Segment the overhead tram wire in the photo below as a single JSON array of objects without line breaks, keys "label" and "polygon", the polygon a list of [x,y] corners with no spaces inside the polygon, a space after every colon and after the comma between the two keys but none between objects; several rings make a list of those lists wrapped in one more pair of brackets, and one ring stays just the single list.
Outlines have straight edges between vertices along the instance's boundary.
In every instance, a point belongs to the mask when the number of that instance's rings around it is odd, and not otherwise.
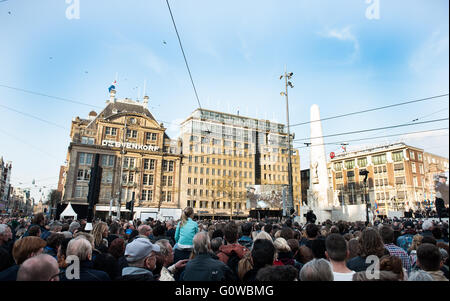
[{"label": "overhead tram wire", "polygon": [[[428,130],[410,132],[395,134],[376,137],[370,137],[354,139],[351,140],[339,141],[332,142],[320,144],[317,144],[321,146],[324,145],[338,145],[344,142],[353,142],[369,140],[374,139],[378,139],[392,137],[407,135],[417,134],[422,133],[433,132],[445,130],[449,130],[448,126],[447,128],[440,128]],[[221,155],[217,153],[213,154],[203,154],[199,153],[183,154],[184,157],[189,157],[189,155],[200,157],[205,157],[215,155]],[[293,147],[293,149],[297,149],[298,150],[310,147],[311,146],[300,146],[298,147]],[[201,142],[197,142],[189,145],[190,146],[194,146],[203,144]],[[211,145],[205,145],[207,147]],[[448,136],[446,135],[441,135],[444,136]],[[197,163],[201,164],[200,162]]]},{"label": "overhead tram wire", "polygon": [[0,104],[0,107],[2,107],[6,109],[23,115],[40,121],[46,123],[60,128],[65,130],[69,130],[68,128],[58,124],[52,122],[41,118],[24,112],[14,109],[4,105]]},{"label": "overhead tram wire", "polygon": [[[368,140],[386,138],[400,136],[405,136],[415,134],[425,133],[432,132],[447,130],[449,129],[448,127],[446,128],[441,128],[429,130],[411,132],[396,134],[380,136],[376,137],[358,138],[359,139],[346,140],[345,142],[355,142]],[[336,141],[334,142],[330,142],[321,144],[317,144],[317,146],[328,145],[339,145],[343,143],[344,141]],[[303,146],[294,148],[295,149],[299,149],[308,148],[312,146]],[[444,135],[440,135],[443,136],[448,136],[448,134]]]},{"label": "overhead tram wire", "polygon": [[416,123],[409,123],[391,126],[377,128],[361,130],[349,132],[333,134],[321,136],[304,138],[299,139],[295,139],[294,142],[302,141],[320,138],[325,138],[338,136],[354,134],[368,132],[389,129],[402,127],[411,126],[422,124],[432,123],[437,122],[443,121],[447,121],[450,119],[448,118],[440,118],[442,119],[437,119],[433,120],[420,122]]},{"label": "overhead tram wire", "polygon": [[291,127],[297,126],[304,125],[316,122],[330,120],[345,117],[354,115],[359,114],[371,112],[384,109],[400,106],[415,103],[422,102],[435,99],[444,97],[449,95],[448,93],[446,94],[438,95],[430,97],[415,100],[394,104],[380,107],[353,112],[334,116],[323,118],[318,120],[314,120],[306,122],[299,123],[291,125]]},{"label": "overhead tram wire", "polygon": [[170,1],[166,0],[167,5],[171,16],[172,22],[174,26],[176,34],[178,38],[179,43],[183,56],[190,78],[195,94],[198,104],[200,109],[202,109],[198,95],[192,76],[186,57],[182,44],[177,28],[175,22],[170,6],[169,2]]}]

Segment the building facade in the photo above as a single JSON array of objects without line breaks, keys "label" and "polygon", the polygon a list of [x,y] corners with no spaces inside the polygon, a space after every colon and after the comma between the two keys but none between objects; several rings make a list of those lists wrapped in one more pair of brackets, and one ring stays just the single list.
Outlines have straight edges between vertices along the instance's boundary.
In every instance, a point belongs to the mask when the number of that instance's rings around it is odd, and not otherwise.
[{"label": "building facade", "polygon": [[[196,109],[181,125],[182,152],[184,157],[181,175],[181,202],[182,208],[190,205],[198,216],[211,217],[242,217],[247,217],[249,213],[246,203],[247,199],[247,189],[253,185],[288,185],[288,148],[287,135],[284,125],[273,122],[203,109]],[[293,192],[294,208],[298,211],[301,197],[300,176],[300,160],[298,151],[293,150],[292,158]]]},{"label": "building facade", "polygon": [[[425,193],[424,197],[426,200],[430,200],[434,202],[436,196],[436,192],[435,187],[438,181],[438,176],[444,174],[448,177],[449,169],[449,159],[444,157],[425,152],[424,155],[425,182]],[[448,205],[448,203],[445,204]]]},{"label": "building facade", "polygon": [[91,168],[93,166],[96,154],[100,155],[100,165],[102,169],[102,175],[99,202],[96,207],[97,216],[107,216],[111,210],[112,215],[117,215],[119,204],[122,217],[126,216],[130,217],[129,212],[126,208],[126,203],[132,201],[134,205],[134,217],[144,219],[151,217],[155,218],[158,213],[163,217],[172,218],[178,218],[180,214],[180,191],[179,178],[181,167],[181,146],[178,141],[172,141],[166,134],[164,125],[157,122],[147,108],[148,104],[148,96],[144,97],[144,101],[140,102],[129,99],[116,99],[116,90],[111,90],[109,99],[106,106],[99,114],[91,112],[88,119],[75,118],[72,123],[70,136],[71,140],[67,155],[67,165],[64,170],[63,175],[64,188],[62,202],[66,204],[70,201],[76,211],[81,206],[88,208],[87,199]]},{"label": "building facade", "polygon": [[[348,152],[336,155],[328,164],[329,179],[330,183],[340,204],[364,204],[367,198],[377,215],[387,215],[388,211],[402,211],[411,209],[415,210],[424,206],[424,202],[430,193],[426,180],[432,169],[428,163],[423,149],[407,145],[403,143],[387,144],[352,152]],[[364,176],[358,175],[363,168],[369,172],[366,183],[364,183]]]},{"label": "building facade", "polygon": [[0,157],[0,212],[7,209],[10,198],[12,192],[12,188],[10,183],[12,167],[12,163],[10,161],[6,162],[4,161],[3,157]]}]

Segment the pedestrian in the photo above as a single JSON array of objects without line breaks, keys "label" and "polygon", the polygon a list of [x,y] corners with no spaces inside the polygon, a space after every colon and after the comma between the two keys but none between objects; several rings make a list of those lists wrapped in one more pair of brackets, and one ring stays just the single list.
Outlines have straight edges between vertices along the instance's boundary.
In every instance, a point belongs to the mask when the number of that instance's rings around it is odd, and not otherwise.
[{"label": "pedestrian", "polygon": [[193,248],[193,238],[199,231],[197,222],[193,220],[194,215],[194,211],[192,207],[187,207],[182,211],[181,221],[178,223],[175,234],[175,240],[176,244],[175,248],[174,261],[176,262],[180,260],[189,258]]},{"label": "pedestrian", "polygon": [[327,237],[325,242],[326,248],[325,254],[327,258],[330,262],[332,266],[334,281],[352,281],[353,276],[356,272],[351,270],[346,266],[346,260],[349,254],[348,248],[345,239],[342,235],[333,233]]}]

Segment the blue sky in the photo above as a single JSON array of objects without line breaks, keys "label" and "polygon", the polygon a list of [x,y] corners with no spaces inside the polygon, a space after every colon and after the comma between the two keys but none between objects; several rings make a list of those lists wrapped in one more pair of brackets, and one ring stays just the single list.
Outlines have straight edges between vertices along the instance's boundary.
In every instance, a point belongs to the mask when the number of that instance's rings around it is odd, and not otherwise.
[{"label": "blue sky", "polygon": [[[171,6],[190,66],[202,106],[211,109],[272,120],[285,123],[285,100],[278,94],[285,88],[279,78],[286,64],[289,71],[294,72],[293,83],[295,87],[289,91],[290,119],[292,124],[308,121],[310,105],[319,104],[322,118],[359,110],[448,93],[449,61],[448,0],[380,0],[380,19],[366,19],[367,4],[365,0],[316,0],[244,1],[170,0]],[[56,185],[60,165],[64,164],[69,143],[70,123],[75,116],[86,117],[90,110],[103,107],[108,96],[107,89],[118,73],[118,97],[136,99],[146,79],[151,111],[158,120],[165,121],[171,137],[177,137],[179,123],[198,107],[184,63],[165,0],[94,0],[80,0],[80,19],[66,19],[66,0],[9,0],[0,3],[0,84],[89,103],[92,107],[47,98],[0,87],[0,104],[47,120],[66,128],[60,128],[17,113],[0,106],[0,155],[13,162],[12,183],[30,183],[34,177],[39,185]],[[437,100],[323,122],[324,135],[404,123],[418,118],[422,121],[448,117],[448,96]],[[351,143],[352,148],[363,144],[402,140],[437,154],[449,157],[448,130],[438,132]],[[447,121],[386,131],[325,139],[330,142],[449,127]],[[309,125],[293,127],[297,139],[309,137]],[[301,149],[302,169],[309,166],[307,149]],[[339,145],[329,145],[325,152],[338,151]]]}]

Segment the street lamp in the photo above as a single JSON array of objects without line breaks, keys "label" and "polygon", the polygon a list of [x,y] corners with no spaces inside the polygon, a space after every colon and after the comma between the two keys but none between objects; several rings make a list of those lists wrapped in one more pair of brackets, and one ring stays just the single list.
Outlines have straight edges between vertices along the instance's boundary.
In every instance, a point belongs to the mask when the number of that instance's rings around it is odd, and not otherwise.
[{"label": "street lamp", "polygon": [[280,92],[281,96],[286,96],[286,113],[287,119],[288,141],[288,185],[289,183],[288,190],[288,202],[287,202],[285,215],[289,215],[288,213],[294,207],[293,202],[293,180],[292,176],[291,147],[291,142],[290,129],[289,116],[288,93],[288,87],[295,88],[290,80],[294,74],[291,72],[287,73],[286,66],[284,74],[280,76],[280,81],[284,76],[285,80],[285,92]]},{"label": "street lamp", "polygon": [[369,212],[368,207],[367,190],[367,180],[369,173],[370,172],[365,169],[363,169],[359,171],[359,175],[364,176],[364,181],[363,179],[365,189],[364,194],[364,199],[366,206],[366,219],[367,225],[369,222]]}]

